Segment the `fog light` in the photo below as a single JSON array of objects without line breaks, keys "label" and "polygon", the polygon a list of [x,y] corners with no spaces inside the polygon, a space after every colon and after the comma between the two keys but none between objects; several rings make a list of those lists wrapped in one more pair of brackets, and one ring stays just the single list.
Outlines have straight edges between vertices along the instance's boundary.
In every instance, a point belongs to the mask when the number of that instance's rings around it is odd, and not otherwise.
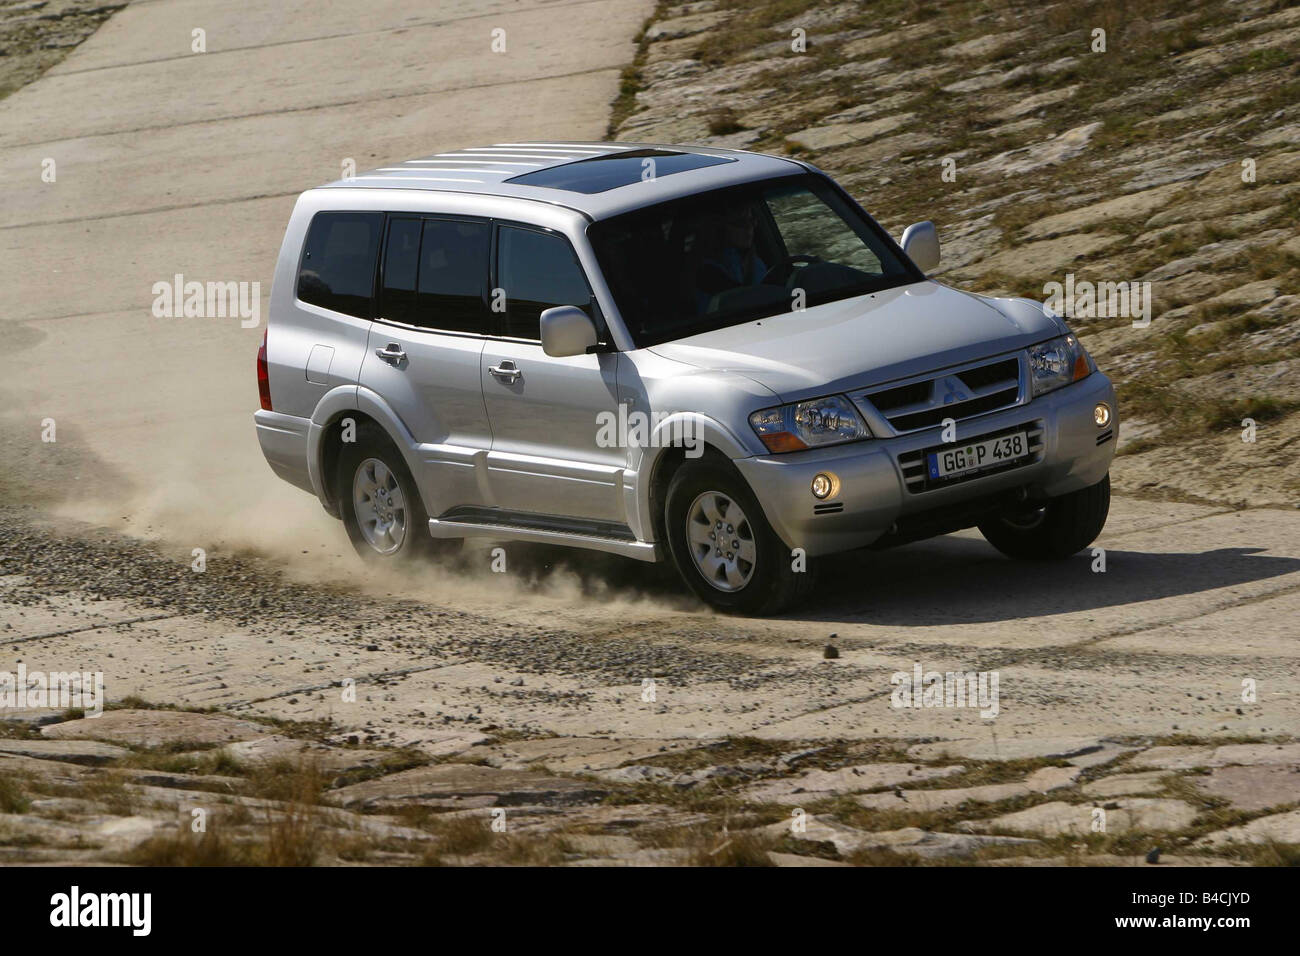
[{"label": "fog light", "polygon": [[840,484],[837,476],[832,473],[818,473],[814,478],[811,485],[812,494],[819,499],[824,499],[832,497],[838,493]]},{"label": "fog light", "polygon": [[1109,424],[1111,417],[1111,410],[1108,404],[1103,402],[1096,405],[1094,409],[1094,418],[1095,424],[1099,427],[1104,427]]}]

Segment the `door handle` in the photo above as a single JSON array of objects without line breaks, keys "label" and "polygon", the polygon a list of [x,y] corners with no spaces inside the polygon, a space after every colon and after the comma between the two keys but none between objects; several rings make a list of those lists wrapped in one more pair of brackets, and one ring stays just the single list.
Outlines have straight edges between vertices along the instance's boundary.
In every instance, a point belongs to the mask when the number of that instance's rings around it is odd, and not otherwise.
[{"label": "door handle", "polygon": [[380,358],[395,366],[406,358],[406,353],[398,343],[390,343],[384,348],[379,348],[375,349],[375,354]]},{"label": "door handle", "polygon": [[518,369],[512,360],[503,360],[499,366],[489,366],[488,370],[495,377],[507,383],[512,384],[523,377],[522,371]]}]

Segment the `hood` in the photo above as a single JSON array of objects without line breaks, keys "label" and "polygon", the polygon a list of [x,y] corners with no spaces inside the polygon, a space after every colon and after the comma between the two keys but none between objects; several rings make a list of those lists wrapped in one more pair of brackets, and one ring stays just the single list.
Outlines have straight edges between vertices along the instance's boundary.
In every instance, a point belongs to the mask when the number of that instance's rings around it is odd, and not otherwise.
[{"label": "hood", "polygon": [[875,385],[1022,348],[1067,332],[1063,324],[1029,299],[994,299],[951,289],[931,280],[744,323],[653,346],[650,350],[665,357],[702,368],[739,373],[772,390],[785,402]]}]

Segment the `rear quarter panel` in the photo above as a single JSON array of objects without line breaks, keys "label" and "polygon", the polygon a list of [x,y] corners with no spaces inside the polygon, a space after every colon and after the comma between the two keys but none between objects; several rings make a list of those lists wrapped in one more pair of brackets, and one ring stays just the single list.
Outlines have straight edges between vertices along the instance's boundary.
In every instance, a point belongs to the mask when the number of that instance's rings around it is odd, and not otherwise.
[{"label": "rear quarter panel", "polygon": [[273,280],[268,321],[267,352],[272,405],[277,412],[309,419],[324,395],[340,385],[355,385],[367,345],[371,319],[350,316],[299,301],[295,292],[302,247],[313,215],[333,209],[352,211],[349,204],[330,203],[329,191],[318,190],[304,193],[295,206],[284,237]]}]

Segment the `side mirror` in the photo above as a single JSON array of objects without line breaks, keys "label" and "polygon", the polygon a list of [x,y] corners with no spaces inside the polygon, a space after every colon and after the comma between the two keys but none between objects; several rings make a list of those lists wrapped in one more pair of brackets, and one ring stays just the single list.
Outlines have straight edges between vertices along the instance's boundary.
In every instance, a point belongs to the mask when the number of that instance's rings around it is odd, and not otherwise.
[{"label": "side mirror", "polygon": [[904,251],[918,268],[924,273],[929,273],[938,267],[940,260],[940,247],[936,229],[930,220],[909,225],[904,232],[900,243]]},{"label": "side mirror", "polygon": [[598,339],[594,323],[586,313],[574,306],[558,306],[543,311],[540,316],[540,335],[544,353],[550,356],[561,357],[585,354],[588,348],[597,344]]}]

